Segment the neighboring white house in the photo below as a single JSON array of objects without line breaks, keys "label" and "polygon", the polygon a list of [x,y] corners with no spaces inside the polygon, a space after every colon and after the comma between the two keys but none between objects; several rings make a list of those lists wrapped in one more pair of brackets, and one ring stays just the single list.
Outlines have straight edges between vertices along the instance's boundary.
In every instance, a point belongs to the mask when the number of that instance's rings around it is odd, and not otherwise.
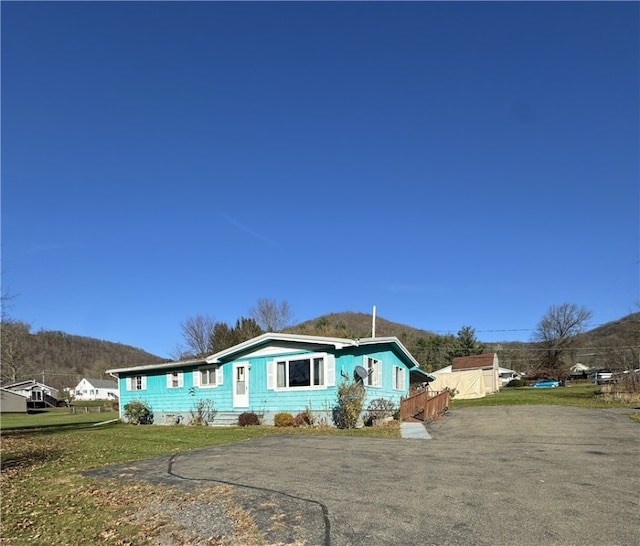
[{"label": "neighboring white house", "polygon": [[73,395],[75,400],[112,400],[118,398],[118,383],[114,380],[108,380],[83,378],[73,390]]},{"label": "neighboring white house", "polygon": [[577,377],[580,376],[586,377],[589,372],[592,371],[590,367],[581,363],[577,363],[572,366],[571,365],[570,372],[571,376]]},{"label": "neighboring white house", "polygon": [[507,368],[499,367],[499,374],[501,382],[503,386],[508,384],[512,380],[522,379],[522,373]]}]

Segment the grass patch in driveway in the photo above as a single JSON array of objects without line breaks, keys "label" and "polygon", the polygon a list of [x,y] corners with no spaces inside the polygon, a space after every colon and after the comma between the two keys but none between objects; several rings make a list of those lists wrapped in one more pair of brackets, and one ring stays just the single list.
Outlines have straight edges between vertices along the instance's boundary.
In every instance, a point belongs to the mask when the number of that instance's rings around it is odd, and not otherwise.
[{"label": "grass patch in driveway", "polygon": [[633,421],[640,423],[640,412],[638,411],[636,411],[629,414],[629,418]]},{"label": "grass patch in driveway", "polygon": [[55,411],[48,415],[1,416],[2,430],[0,456],[2,467],[0,482],[2,489],[0,532],[3,543],[14,545],[41,544],[77,545],[96,544],[128,545],[159,544],[166,546],[190,544],[243,544],[250,546],[264,544],[245,512],[235,506],[230,492],[208,492],[232,519],[230,523],[221,516],[218,534],[195,543],[187,528],[177,518],[182,506],[196,506],[203,491],[177,492],[173,488],[138,482],[117,482],[82,476],[82,472],[108,465],[167,455],[196,448],[231,443],[276,434],[315,434],[400,438],[399,425],[346,430],[331,428],[277,428],[269,426],[241,427],[137,426],[118,423],[96,427],[92,423],[111,418],[108,414],[71,414]]}]

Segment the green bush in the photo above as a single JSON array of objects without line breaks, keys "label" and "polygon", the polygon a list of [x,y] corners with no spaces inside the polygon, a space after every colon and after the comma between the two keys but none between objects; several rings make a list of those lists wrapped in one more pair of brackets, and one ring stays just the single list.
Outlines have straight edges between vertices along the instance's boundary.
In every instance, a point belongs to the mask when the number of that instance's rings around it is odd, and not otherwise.
[{"label": "green bush", "polygon": [[293,415],[287,412],[278,412],[274,417],[274,425],[277,427],[291,427],[295,424]]},{"label": "green bush", "polygon": [[124,415],[128,423],[137,424],[153,424],[153,413],[151,408],[147,402],[143,400],[133,400],[124,406]]},{"label": "green bush", "polygon": [[260,424],[259,418],[257,414],[253,412],[242,412],[238,417],[238,426],[255,426]]},{"label": "green bush", "polygon": [[338,386],[338,396],[337,405],[334,409],[333,414],[333,419],[336,427],[346,429],[355,428],[363,408],[366,392],[365,388],[361,382],[345,380]]},{"label": "green bush", "polygon": [[526,380],[518,379],[513,379],[504,387],[524,387],[528,386],[528,382]]}]

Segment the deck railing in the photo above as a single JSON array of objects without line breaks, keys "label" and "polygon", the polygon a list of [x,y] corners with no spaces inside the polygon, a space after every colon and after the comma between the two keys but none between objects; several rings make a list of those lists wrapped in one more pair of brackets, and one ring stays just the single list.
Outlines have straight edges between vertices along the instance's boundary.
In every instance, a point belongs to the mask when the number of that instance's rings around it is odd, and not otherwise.
[{"label": "deck railing", "polygon": [[440,391],[431,391],[424,389],[415,392],[401,399],[400,408],[401,420],[404,421],[413,419],[423,421],[431,420],[438,417],[449,407],[450,397],[448,390]]}]

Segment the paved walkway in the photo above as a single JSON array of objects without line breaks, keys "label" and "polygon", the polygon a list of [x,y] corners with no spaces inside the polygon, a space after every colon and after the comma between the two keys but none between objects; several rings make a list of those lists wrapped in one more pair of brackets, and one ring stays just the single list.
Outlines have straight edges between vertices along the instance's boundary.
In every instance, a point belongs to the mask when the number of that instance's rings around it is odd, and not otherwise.
[{"label": "paved walkway", "polygon": [[404,422],[400,424],[401,433],[401,437],[411,439],[431,439],[430,433],[429,435],[424,424],[419,422]]}]

